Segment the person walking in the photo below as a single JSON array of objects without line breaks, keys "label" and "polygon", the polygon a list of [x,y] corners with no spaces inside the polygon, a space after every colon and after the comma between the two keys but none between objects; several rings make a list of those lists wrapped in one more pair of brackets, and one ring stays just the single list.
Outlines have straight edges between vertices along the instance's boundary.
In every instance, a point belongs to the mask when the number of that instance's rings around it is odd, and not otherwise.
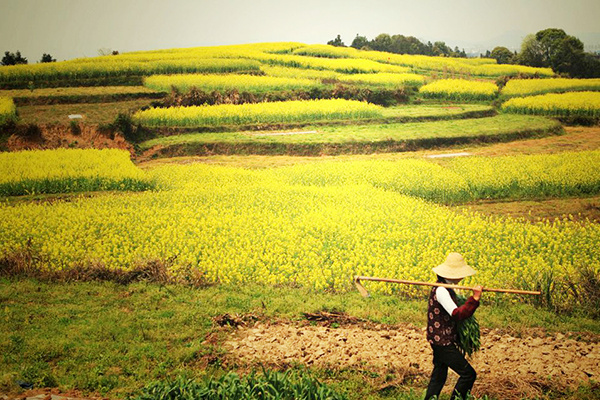
[{"label": "person walking", "polygon": [[[447,378],[448,367],[460,376],[452,392],[452,399],[466,399],[467,394],[471,390],[476,379],[476,372],[466,359],[458,346],[458,339],[457,322],[471,317],[479,305],[479,301],[483,290],[482,286],[475,286],[471,297],[461,306],[457,306],[457,296],[453,289],[441,287],[433,287],[429,297],[427,339],[433,349],[433,369],[425,398],[426,400],[438,399]],[[458,253],[450,253],[443,264],[432,269],[437,275],[439,283],[458,284],[463,278],[476,274],[475,270],[465,262],[463,256]]]}]

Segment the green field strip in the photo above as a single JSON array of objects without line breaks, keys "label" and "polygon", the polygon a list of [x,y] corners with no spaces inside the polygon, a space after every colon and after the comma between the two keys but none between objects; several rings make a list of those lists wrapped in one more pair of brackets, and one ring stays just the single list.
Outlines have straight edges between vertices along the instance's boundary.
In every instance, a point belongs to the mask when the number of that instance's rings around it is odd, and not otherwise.
[{"label": "green field strip", "polygon": [[435,103],[426,105],[407,105],[382,108],[382,118],[364,118],[360,119],[354,118],[290,122],[250,124],[237,124],[201,125],[193,127],[176,126],[164,127],[144,127],[161,136],[168,136],[176,134],[204,132],[226,132],[257,131],[288,129],[303,129],[308,126],[342,126],[346,125],[353,126],[359,124],[379,124],[404,123],[459,119],[482,118],[496,115],[494,108],[488,105],[476,104],[443,104]]},{"label": "green field strip", "polygon": [[261,132],[240,132],[198,133],[168,136],[150,140],[139,145],[142,151],[154,148],[157,153],[163,156],[226,154],[292,154],[296,155],[353,154],[369,153],[374,151],[383,152],[408,151],[467,143],[508,141],[536,136],[562,133],[562,126],[557,122],[548,118],[517,115],[500,115],[486,118],[413,123],[396,123],[372,125],[331,126],[308,126],[299,131]]}]

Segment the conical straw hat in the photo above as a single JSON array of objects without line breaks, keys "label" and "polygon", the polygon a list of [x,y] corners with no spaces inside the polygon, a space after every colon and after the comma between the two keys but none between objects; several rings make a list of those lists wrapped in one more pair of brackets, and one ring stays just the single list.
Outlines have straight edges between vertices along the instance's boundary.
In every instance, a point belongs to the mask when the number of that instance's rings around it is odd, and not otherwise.
[{"label": "conical straw hat", "polygon": [[444,263],[443,263],[432,269],[438,275],[444,278],[453,279],[460,279],[476,274],[476,270],[474,270],[471,266],[467,265],[462,255],[458,253],[453,252],[448,255]]}]

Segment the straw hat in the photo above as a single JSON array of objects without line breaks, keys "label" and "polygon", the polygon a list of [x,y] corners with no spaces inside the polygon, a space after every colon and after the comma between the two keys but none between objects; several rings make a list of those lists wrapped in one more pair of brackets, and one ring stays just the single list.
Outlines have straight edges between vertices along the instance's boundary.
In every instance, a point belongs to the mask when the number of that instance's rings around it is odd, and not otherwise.
[{"label": "straw hat", "polygon": [[458,253],[452,252],[447,257],[444,263],[443,263],[432,269],[438,275],[444,278],[451,279],[461,279],[475,274],[476,272],[471,266],[467,265],[462,255]]}]

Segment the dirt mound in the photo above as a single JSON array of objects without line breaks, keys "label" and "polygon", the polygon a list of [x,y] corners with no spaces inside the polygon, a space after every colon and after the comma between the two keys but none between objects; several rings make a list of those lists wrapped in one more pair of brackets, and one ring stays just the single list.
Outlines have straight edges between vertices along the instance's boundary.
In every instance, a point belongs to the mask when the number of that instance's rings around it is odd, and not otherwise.
[{"label": "dirt mound", "polygon": [[[396,374],[400,383],[410,377],[419,377],[426,381],[432,369],[432,351],[425,338],[425,331],[410,326],[396,327],[377,325],[368,328],[364,326],[347,326],[335,328],[324,326],[298,326],[286,323],[270,324],[259,323],[253,327],[238,329],[225,344],[225,348],[240,362],[247,364],[259,363],[283,367],[290,364],[301,363],[310,366],[334,368],[350,368],[392,372]],[[496,330],[482,331],[482,348],[470,361],[478,373],[478,379],[474,388],[475,395],[490,394],[506,398],[517,398],[523,396],[535,396],[550,388],[574,387],[600,380],[600,343],[596,340],[586,342],[574,340],[563,335],[518,338]],[[451,387],[454,374],[446,385],[447,389]]]}]

